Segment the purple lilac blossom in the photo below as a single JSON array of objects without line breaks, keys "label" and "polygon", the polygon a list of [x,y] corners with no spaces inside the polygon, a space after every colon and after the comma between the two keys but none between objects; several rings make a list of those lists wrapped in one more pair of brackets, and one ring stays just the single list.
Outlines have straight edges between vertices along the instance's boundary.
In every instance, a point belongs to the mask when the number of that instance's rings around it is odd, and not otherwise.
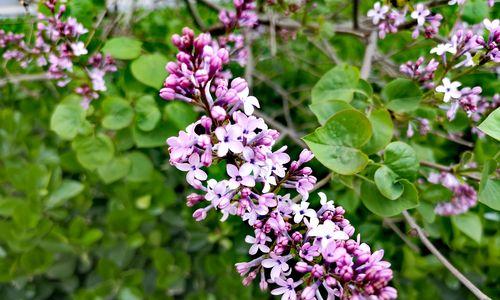
[{"label": "purple lilac blossom", "polygon": [[[303,165],[314,158],[309,150],[302,150],[298,160],[291,160],[284,147],[277,150],[272,149],[280,135],[277,131],[269,128],[264,120],[253,115],[254,109],[259,107],[259,101],[249,94],[248,84],[241,78],[227,78],[221,75],[230,58],[224,48],[214,51],[212,38],[206,34],[195,36],[192,30],[185,28],[182,36],[176,35],[172,39],[179,51],[176,62],[167,63],[169,74],[159,95],[166,100],[177,99],[202,108],[206,114],[175,136],[167,139],[171,165],[187,173],[187,182],[199,192],[190,194],[187,198],[187,206],[198,206],[192,216],[198,221],[204,220],[210,210],[221,210],[223,222],[230,216],[237,216],[253,228],[253,234],[246,237],[245,241],[250,244],[249,254],[254,258],[250,261],[236,264],[236,269],[243,278],[243,284],[248,285],[260,275],[259,286],[264,290],[270,289],[272,295],[281,295],[281,299],[313,299],[317,297],[349,299],[396,299],[397,291],[388,285],[393,275],[388,262],[382,260],[384,250],[374,251],[366,244],[361,242],[359,234],[354,238],[354,228],[344,216],[345,210],[328,199],[325,194],[319,193],[321,208],[313,209],[308,201],[316,180],[311,169]],[[219,180],[206,176],[205,169],[222,160],[226,161],[227,178]],[[291,194],[300,194],[302,200],[295,202],[291,199]]]},{"label": "purple lilac blossom", "polygon": [[[0,48],[5,49],[3,57],[6,61],[15,60],[21,67],[26,68],[33,62],[40,67],[46,68],[48,77],[57,81],[57,85],[61,87],[65,86],[72,80],[70,76],[73,72],[74,62],[77,58],[88,54],[85,44],[79,38],[89,31],[73,17],[63,18],[66,8],[65,4],[59,4],[57,0],[48,0],[43,3],[50,11],[50,16],[38,12],[35,36],[35,41],[33,45],[28,45],[24,40],[24,35],[4,31],[0,29]],[[88,65],[85,69],[89,82],[82,84],[74,90],[83,97],[82,106],[88,108],[90,101],[99,97],[97,93],[107,90],[103,79],[106,73],[116,71],[115,61],[109,56],[103,58],[101,54],[95,54],[88,59]]]},{"label": "purple lilac blossom", "polygon": [[443,173],[431,173],[428,178],[428,181],[435,184],[440,184],[453,192],[452,199],[448,202],[442,202],[437,204],[435,208],[436,214],[446,216],[462,214],[466,212],[477,204],[477,194],[473,187],[465,183],[461,183],[452,173],[441,172]]}]

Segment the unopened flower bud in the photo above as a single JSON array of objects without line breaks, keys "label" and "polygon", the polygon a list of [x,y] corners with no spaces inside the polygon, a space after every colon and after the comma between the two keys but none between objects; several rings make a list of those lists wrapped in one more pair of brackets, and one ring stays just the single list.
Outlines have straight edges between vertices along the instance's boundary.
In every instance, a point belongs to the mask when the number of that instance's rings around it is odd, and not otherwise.
[{"label": "unopened flower bud", "polygon": [[231,88],[237,91],[238,93],[241,92],[247,88],[248,88],[248,84],[245,79],[241,78],[242,77],[238,77],[234,79],[233,79],[231,83]]},{"label": "unopened flower bud", "polygon": [[203,200],[204,198],[204,196],[195,193],[191,193],[191,194],[187,196],[186,201],[187,199],[187,206],[190,207],[191,207],[197,204]]},{"label": "unopened flower bud", "polygon": [[303,240],[302,239],[303,237],[301,233],[296,231],[296,232],[293,233],[291,237],[293,238],[291,239],[295,242],[299,242]]},{"label": "unopened flower bud", "polygon": [[207,215],[207,213],[205,209],[201,208],[195,211],[192,216],[197,221],[201,221],[205,219]]},{"label": "unopened flower bud", "polygon": [[162,88],[159,93],[160,97],[166,100],[174,100],[175,98],[175,91],[173,89],[169,88]]},{"label": "unopened flower bud", "polygon": [[223,108],[219,106],[213,106],[211,110],[211,114],[212,118],[218,121],[223,121],[226,117],[226,110]]},{"label": "unopened flower bud", "polygon": [[313,268],[305,262],[297,262],[295,266],[295,270],[301,273],[303,273],[307,272]]}]

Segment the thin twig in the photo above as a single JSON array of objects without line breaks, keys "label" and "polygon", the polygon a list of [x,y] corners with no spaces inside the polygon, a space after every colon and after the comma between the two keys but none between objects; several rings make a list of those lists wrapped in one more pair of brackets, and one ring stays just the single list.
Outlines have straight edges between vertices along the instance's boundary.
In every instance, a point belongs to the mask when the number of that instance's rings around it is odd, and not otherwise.
[{"label": "thin twig", "polygon": [[353,3],[353,8],[352,12],[353,16],[353,29],[357,29],[359,28],[358,19],[359,1],[360,0],[354,0]]},{"label": "thin twig", "polygon": [[245,30],[244,34],[245,44],[245,48],[247,52],[247,59],[244,76],[250,89],[250,91],[253,85],[253,75],[255,66],[254,65],[254,58],[252,48],[252,42],[251,35],[249,31],[250,30]]},{"label": "thin twig", "polygon": [[106,7],[104,11],[99,15],[97,20],[92,29],[92,30],[89,35],[85,44],[86,48],[89,45],[93,38],[97,30],[100,26],[106,16],[108,12],[108,8]]},{"label": "thin twig", "polygon": [[375,55],[378,37],[378,35],[376,31],[372,31],[370,35],[368,44],[366,48],[362,66],[360,74],[361,78],[366,79],[368,78],[371,72],[373,56]]},{"label": "thin twig", "polygon": [[[426,167],[432,168],[438,170],[442,172],[454,173],[454,171],[453,167],[449,166],[446,166],[431,162],[425,161],[420,161],[420,165]],[[461,173],[459,172],[460,174],[457,175],[462,176],[463,176],[476,181],[480,181],[482,179],[481,178],[472,174]]]},{"label": "thin twig", "polygon": [[474,147],[474,143],[470,142],[460,138],[461,137],[456,137],[444,134],[440,132],[430,132],[433,134],[439,137],[446,139],[450,141],[467,147],[472,148]]},{"label": "thin twig", "polygon": [[11,83],[16,84],[25,81],[37,81],[50,79],[46,73],[41,73],[39,74],[24,74],[13,76],[11,76],[0,79],[0,87],[6,85],[7,83]]},{"label": "thin twig", "polygon": [[[315,184],[313,188],[309,192],[311,193],[316,190],[322,187],[327,184],[330,180],[332,176],[332,173],[329,173],[329,174]],[[300,194],[296,196],[291,200],[295,203],[299,201],[303,198],[301,194]]]},{"label": "thin twig", "polygon": [[198,28],[203,31],[207,30],[206,29],[205,25],[202,19],[199,14],[195,4],[190,0],[184,0],[189,12]]},{"label": "thin twig", "polygon": [[264,113],[260,111],[255,111],[254,114],[259,117],[263,119],[273,127],[279,130],[282,134],[286,134],[287,135],[297,144],[303,147],[307,147],[307,146],[300,138],[299,134],[295,131],[291,130],[280,123],[271,118]]},{"label": "thin twig", "polygon": [[469,280],[457,269],[446,259],[432,243],[427,237],[426,233],[424,231],[416,222],[413,218],[407,211],[403,211],[402,213],[404,217],[412,229],[414,229],[422,242],[426,247],[444,266],[474,294],[478,299],[485,300],[491,300],[491,298],[489,297],[480,290]]},{"label": "thin twig", "polygon": [[275,56],[277,51],[276,38],[276,31],[275,16],[273,11],[271,9],[268,14],[269,14],[270,24],[269,28],[270,40],[270,48],[271,56],[273,57]]},{"label": "thin twig", "polygon": [[420,248],[415,244],[397,227],[392,219],[388,218],[384,218],[382,223],[391,229],[400,237],[403,242],[405,242],[410,249],[419,254],[420,254]]},{"label": "thin twig", "polygon": [[218,12],[224,9],[223,7],[218,4],[212,2],[207,0],[198,0],[200,3],[213,10],[217,12]]}]

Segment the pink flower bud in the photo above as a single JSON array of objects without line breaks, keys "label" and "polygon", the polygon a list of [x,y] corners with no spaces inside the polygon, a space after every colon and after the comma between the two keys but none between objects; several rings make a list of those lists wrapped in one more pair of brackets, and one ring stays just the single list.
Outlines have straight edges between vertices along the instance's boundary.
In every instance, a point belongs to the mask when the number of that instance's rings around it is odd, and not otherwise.
[{"label": "pink flower bud", "polygon": [[177,34],[173,34],[171,39],[172,43],[178,48],[180,48],[182,45],[182,41],[181,37]]},{"label": "pink flower bud", "polygon": [[168,62],[165,67],[166,71],[170,73],[170,74],[175,73],[178,69],[178,64],[174,62]]},{"label": "pink flower bud", "polygon": [[221,69],[222,63],[221,59],[219,57],[215,56],[210,60],[209,73],[210,77],[212,77],[217,72]]},{"label": "pink flower bud", "polygon": [[295,270],[301,273],[305,273],[312,269],[313,268],[306,263],[304,262],[297,262],[295,266]]},{"label": "pink flower bud", "polygon": [[212,120],[208,117],[206,116],[202,116],[200,120],[200,124],[205,128],[205,130],[209,132],[211,128],[212,124]]},{"label": "pink flower bud", "polygon": [[205,167],[209,167],[212,163],[213,159],[212,156],[212,152],[210,151],[205,151],[201,156],[201,162]]},{"label": "pink flower bud", "polygon": [[337,282],[337,281],[334,277],[330,276],[327,276],[325,280],[325,283],[330,286],[332,286],[330,287],[336,286]]},{"label": "pink flower bud", "polygon": [[207,71],[203,69],[199,70],[197,70],[195,74],[195,78],[198,83],[198,86],[202,86],[208,81],[209,77],[209,76]]},{"label": "pink flower bud", "polygon": [[292,236],[291,235],[293,241],[297,243],[301,241],[302,241],[303,236],[302,235],[301,233],[296,231],[296,232],[293,233]]},{"label": "pink flower bud", "polygon": [[266,291],[268,289],[268,285],[267,281],[266,281],[264,276],[262,276],[260,282],[259,281],[259,286],[261,290],[262,291]]},{"label": "pink flower bud", "polygon": [[310,151],[306,149],[303,149],[299,156],[299,164],[302,164],[308,162],[314,158],[314,154]]},{"label": "pink flower bud", "polygon": [[182,34],[185,36],[189,37],[191,40],[194,36],[194,31],[188,27],[184,27],[182,30]]},{"label": "pink flower bud", "polygon": [[203,200],[204,198],[204,196],[195,193],[191,193],[193,194],[188,195],[186,201],[187,199],[187,206],[190,207],[191,207],[197,204]]},{"label": "pink flower bud", "polygon": [[226,48],[220,48],[217,52],[217,56],[220,58],[221,62],[225,64],[229,62],[229,54]]},{"label": "pink flower bud", "polygon": [[246,80],[240,77],[236,77],[238,78],[233,79],[231,83],[231,88],[237,91],[238,93],[241,92],[247,88],[248,88],[248,84],[247,84]]},{"label": "pink flower bud", "polygon": [[207,213],[205,209],[201,208],[195,211],[192,216],[197,221],[201,221],[205,219],[207,215]]},{"label": "pink flower bud", "polygon": [[312,267],[311,274],[313,277],[320,278],[323,276],[324,272],[323,266],[316,264]]},{"label": "pink flower bud", "polygon": [[315,285],[311,286],[307,286],[306,289],[305,287],[301,294],[301,299],[306,300],[310,300],[315,299],[316,290],[317,290]]},{"label": "pink flower bud", "polygon": [[219,106],[213,106],[211,110],[211,114],[212,118],[213,118],[218,121],[223,121],[226,117],[226,113],[225,109]]},{"label": "pink flower bud", "polygon": [[175,96],[175,91],[173,89],[169,88],[162,88],[159,93],[160,97],[166,100],[174,100]]}]

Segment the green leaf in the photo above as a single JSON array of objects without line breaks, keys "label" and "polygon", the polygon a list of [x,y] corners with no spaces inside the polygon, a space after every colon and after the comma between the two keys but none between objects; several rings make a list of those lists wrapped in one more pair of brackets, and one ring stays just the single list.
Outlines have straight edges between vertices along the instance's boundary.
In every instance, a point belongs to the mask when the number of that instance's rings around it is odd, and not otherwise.
[{"label": "green leaf", "polygon": [[103,181],[104,183],[108,184],[116,181],[124,177],[129,173],[131,166],[131,162],[129,158],[124,156],[116,157],[106,164],[98,167],[97,171],[99,176]]},{"label": "green leaf", "polygon": [[51,116],[50,125],[51,130],[57,133],[61,138],[69,140],[75,138],[77,134],[81,131],[84,124],[85,118],[85,111],[82,106],[76,103],[60,103],[56,108]]},{"label": "green leaf", "polygon": [[132,62],[131,67],[131,71],[133,76],[140,82],[148,86],[158,89],[161,87],[163,82],[167,75],[165,68],[165,66],[168,60],[162,55],[158,54],[148,54],[141,56],[137,59]]},{"label": "green leaf", "polygon": [[498,108],[497,108],[491,113],[488,116],[478,127],[483,132],[499,141],[500,141],[500,107]]},{"label": "green leaf", "polygon": [[103,111],[104,115],[102,122],[103,127],[109,129],[114,130],[118,130],[129,126],[132,121],[134,114],[133,110],[129,103],[125,100],[117,97],[107,98],[107,99],[103,101],[102,106]]},{"label": "green leaf", "polygon": [[103,237],[103,233],[100,229],[94,228],[93,229],[87,230],[81,238],[80,241],[82,245],[87,247],[90,246],[99,240]]},{"label": "green leaf", "polygon": [[159,109],[156,103],[154,97],[147,95],[138,99],[135,107],[136,113],[136,124],[138,128],[144,131],[149,131],[155,128],[156,125],[161,118],[161,114]]},{"label": "green leaf", "polygon": [[384,217],[391,217],[400,214],[402,211],[413,208],[418,206],[418,194],[414,185],[407,180],[400,180],[404,187],[404,192],[397,200],[391,200],[383,196],[378,189],[376,185],[368,181],[363,181],[361,187],[361,199],[363,203],[369,210],[378,215]]},{"label": "green leaf", "polygon": [[303,138],[303,139],[319,161],[328,168],[337,173],[344,175],[350,175],[355,174],[363,170],[369,162],[368,156],[357,149],[341,146],[328,145],[312,142],[313,136],[309,135]]},{"label": "green leaf", "polygon": [[338,112],[347,109],[353,109],[353,107],[348,103],[344,101],[340,100],[331,100],[327,101],[318,102],[314,103],[309,106],[311,110],[316,116],[320,124],[324,125],[327,120],[333,115]]},{"label": "green leaf", "polygon": [[322,126],[316,129],[315,133],[316,135],[322,143],[330,145],[340,145],[358,148],[366,144],[372,135],[372,131],[370,122],[363,113],[353,109],[349,109],[338,112],[334,115]]},{"label": "green leaf", "polygon": [[61,206],[66,201],[76,196],[81,193],[84,189],[84,185],[77,181],[71,180],[63,180],[60,186],[53,192],[51,194],[45,204],[46,208],[50,209],[56,207]]},{"label": "green leaf", "polygon": [[322,102],[332,100],[340,100],[348,102],[352,100],[354,93],[360,93],[370,98],[371,86],[365,82],[360,83],[359,70],[353,66],[345,65],[335,67],[323,75],[313,88],[311,96],[312,103]]},{"label": "green leaf", "polygon": [[420,202],[420,205],[416,208],[423,218],[427,223],[433,223],[436,217],[436,215],[434,209],[435,206],[425,202]]},{"label": "green leaf", "polygon": [[141,53],[142,42],[132,38],[126,37],[117,37],[107,40],[102,49],[103,53],[110,54],[113,58],[125,60],[130,60],[138,57]]},{"label": "green leaf", "polygon": [[178,130],[183,130],[190,124],[196,121],[197,115],[192,106],[192,105],[178,101],[174,102],[170,102],[164,107],[164,111],[167,121],[172,123],[176,126]]},{"label": "green leaf", "polygon": [[392,81],[385,86],[382,91],[382,98],[388,102],[387,107],[391,110],[397,112],[408,112],[416,110],[418,108],[420,101],[422,97],[422,92],[417,84],[411,80],[399,78]]},{"label": "green leaf", "polygon": [[482,237],[482,224],[480,218],[475,213],[468,213],[452,216],[452,220],[455,226],[466,235],[475,241],[479,243]]},{"label": "green leaf", "polygon": [[362,149],[366,154],[372,154],[377,152],[385,148],[390,142],[393,136],[393,130],[394,126],[390,114],[387,110],[383,109],[379,109],[372,111],[368,118],[369,118],[372,127],[373,133],[372,137],[368,142]]},{"label": "green leaf", "polygon": [[141,182],[148,181],[151,177],[153,173],[153,165],[149,158],[144,154],[140,152],[130,152],[127,156],[131,162],[131,168],[126,180],[133,182]]},{"label": "green leaf", "polygon": [[419,167],[419,163],[415,152],[412,147],[405,143],[401,142],[391,142],[386,148],[384,154],[384,162],[389,168],[400,176],[404,178],[408,179],[412,181],[416,178]]},{"label": "green leaf", "polygon": [[108,163],[113,157],[114,149],[112,142],[108,136],[104,135],[99,135],[97,136],[93,136],[80,138],[73,141],[72,146],[76,153],[77,159],[82,166],[90,170],[94,170],[103,165]]},{"label": "green leaf", "polygon": [[335,172],[344,175],[351,175],[357,173],[365,168],[369,161],[368,156],[358,149],[370,139],[371,133],[371,126],[368,119],[359,111],[353,109],[349,109],[338,112],[334,115],[321,127],[317,128],[315,132],[303,138],[303,139],[319,161],[326,166]]},{"label": "green leaf", "polygon": [[375,172],[374,176],[374,180],[377,187],[383,196],[391,200],[395,200],[401,196],[404,191],[404,187],[402,183],[398,181],[399,176],[386,166],[382,166]]},{"label": "green leaf", "polygon": [[168,123],[161,123],[150,131],[143,131],[136,127],[133,128],[133,137],[134,141],[138,148],[151,148],[164,146],[165,144],[166,137],[173,136],[178,133],[173,126],[169,126]]},{"label": "green leaf", "polygon": [[482,188],[479,193],[478,201],[486,205],[495,210],[500,211],[500,180],[496,179],[486,179],[485,183],[483,184]]},{"label": "green leaf", "polygon": [[470,0],[465,3],[463,11],[463,20],[469,24],[475,24],[480,23],[486,18],[488,18],[490,9],[486,1],[478,0]]}]

